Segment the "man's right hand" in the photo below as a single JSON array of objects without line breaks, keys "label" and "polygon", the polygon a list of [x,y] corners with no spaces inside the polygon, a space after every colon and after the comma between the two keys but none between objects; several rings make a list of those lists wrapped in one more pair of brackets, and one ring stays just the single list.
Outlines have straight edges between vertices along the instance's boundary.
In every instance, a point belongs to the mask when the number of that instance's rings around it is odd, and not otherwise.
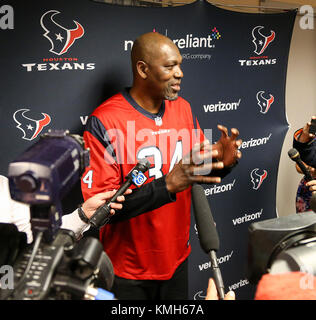
[{"label": "man's right hand", "polygon": [[207,175],[214,169],[223,169],[225,164],[221,161],[216,162],[211,160],[211,163],[203,163],[208,160],[217,159],[220,153],[216,150],[212,150],[212,146],[211,146],[209,141],[205,140],[200,144],[195,145],[189,154],[184,157],[180,162],[176,164],[172,170],[167,174],[165,179],[168,192],[175,193],[180,192],[184,190],[194,183],[203,183],[207,184],[216,183],[221,183],[221,177],[214,177]]}]

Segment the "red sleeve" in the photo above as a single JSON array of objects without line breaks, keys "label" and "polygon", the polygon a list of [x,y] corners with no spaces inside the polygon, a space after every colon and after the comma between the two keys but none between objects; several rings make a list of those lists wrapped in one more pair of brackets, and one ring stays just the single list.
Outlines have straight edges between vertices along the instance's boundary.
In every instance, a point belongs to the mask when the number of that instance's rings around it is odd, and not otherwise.
[{"label": "red sleeve", "polygon": [[121,182],[121,173],[120,168],[113,158],[109,153],[104,145],[89,131],[85,131],[84,136],[85,146],[90,149],[90,166],[86,168],[81,180],[81,187],[84,200],[85,200],[98,193],[112,190],[118,188]]}]

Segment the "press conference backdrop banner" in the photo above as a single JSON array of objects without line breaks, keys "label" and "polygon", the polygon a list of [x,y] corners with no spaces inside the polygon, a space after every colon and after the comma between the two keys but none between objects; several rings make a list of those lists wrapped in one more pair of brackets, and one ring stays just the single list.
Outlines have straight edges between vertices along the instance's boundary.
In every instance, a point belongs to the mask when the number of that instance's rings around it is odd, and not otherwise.
[{"label": "press conference backdrop banner", "polygon": [[[184,76],[181,95],[189,101],[203,129],[213,129],[209,138],[216,142],[220,135],[216,128],[217,124],[238,128],[243,142],[240,149],[243,155],[237,167],[219,185],[204,185],[205,193],[209,201],[220,238],[218,260],[227,290],[235,290],[238,299],[249,299],[253,297],[254,287],[249,284],[246,273],[247,261],[247,229],[250,223],[276,217],[276,182],[281,149],[288,126],[285,111],[285,85],[289,48],[296,11],[274,14],[250,14],[233,12],[219,8],[202,1],[180,7],[164,8],[147,8],[114,6],[86,0],[9,1],[5,3],[13,8],[14,15],[14,28],[0,28],[0,50],[1,86],[0,92],[1,120],[1,148],[0,173],[6,175],[9,162],[38,140],[40,135],[51,129],[69,129],[71,133],[82,134],[84,126],[90,113],[105,99],[131,85],[130,53],[133,41],[139,35],[153,30],[168,36],[176,43],[182,55]],[[204,299],[211,270],[208,256],[201,250],[196,231],[194,219],[192,219],[191,238],[192,251],[189,262],[189,289],[190,299]],[[72,197],[68,197],[67,210],[74,209],[81,200],[80,187]],[[0,13],[3,27],[8,21],[6,16]]]}]

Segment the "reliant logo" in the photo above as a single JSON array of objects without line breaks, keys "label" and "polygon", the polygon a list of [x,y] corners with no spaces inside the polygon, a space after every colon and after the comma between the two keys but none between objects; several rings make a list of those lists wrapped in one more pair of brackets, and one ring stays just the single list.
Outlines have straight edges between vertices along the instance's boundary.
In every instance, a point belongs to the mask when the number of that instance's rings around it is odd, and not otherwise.
[{"label": "reliant logo", "polygon": [[193,34],[187,34],[184,38],[174,39],[173,42],[177,45],[179,49],[190,48],[214,48],[215,46],[212,41],[214,40],[218,40],[222,37],[221,36],[217,29],[213,28],[211,33],[209,34],[205,37],[194,37]]},{"label": "reliant logo", "polygon": [[233,219],[232,220],[234,226],[238,225],[251,221],[255,220],[260,219],[261,216],[263,212],[263,209],[261,209],[261,211],[251,214],[245,214],[244,216]]},{"label": "reliant logo", "polygon": [[[205,36],[199,37],[200,36],[195,36],[192,34],[186,34],[184,37],[171,40],[178,46],[179,49],[200,48],[215,48],[214,40],[220,40],[222,36],[216,27],[213,27],[210,32],[210,33]],[[131,50],[131,49],[133,45],[133,41],[131,40],[125,40],[124,43],[124,51],[126,51]],[[168,30],[165,30],[165,35],[168,36]],[[154,27],[153,32],[157,32],[155,28]],[[185,54],[185,57],[188,58],[188,54]]]},{"label": "reliant logo", "polygon": [[60,11],[54,10],[49,10],[42,15],[40,19],[40,24],[45,33],[41,34],[48,40],[50,47],[49,52],[55,55],[55,57],[48,57],[42,59],[41,63],[34,62],[22,64],[23,69],[28,72],[37,71],[52,71],[87,70],[95,70],[95,63],[91,62],[87,63],[78,61],[80,60],[76,57],[60,57],[69,52],[78,39],[82,38],[85,33],[83,26],[77,21],[73,20],[73,28],[67,28],[61,24],[56,22],[57,16],[60,20],[63,16]]},{"label": "reliant logo", "polygon": [[265,171],[264,169],[262,174],[257,173],[260,172],[259,169],[260,168],[256,168],[252,170],[250,174],[252,185],[253,183],[253,188],[254,190],[258,190],[261,186],[263,182],[266,178],[268,173],[267,173],[266,169]]},{"label": "reliant logo", "polygon": [[251,139],[247,141],[243,141],[241,145],[238,149],[243,149],[250,148],[262,145],[267,144],[267,143],[270,139],[272,135],[272,133],[270,133],[269,136],[261,138],[256,138],[258,139],[251,138]]},{"label": "reliant logo", "polygon": [[217,112],[232,111],[236,111],[240,105],[241,99],[237,100],[239,101],[234,102],[230,102],[224,103],[220,101],[219,102],[215,104],[211,104],[203,105],[203,106],[205,113],[210,112]]},{"label": "reliant logo", "polygon": [[51,121],[51,117],[48,114],[44,113],[40,113],[42,114],[42,118],[38,120],[36,120],[26,116],[25,114],[31,110],[29,109],[19,109],[13,114],[13,118],[17,125],[16,127],[22,131],[23,133],[22,139],[29,140],[29,141],[33,140],[40,134],[44,127],[48,125]]},{"label": "reliant logo", "polygon": [[247,58],[249,59],[240,59],[239,62],[241,66],[246,66],[250,67],[254,66],[273,65],[277,63],[277,58],[271,58],[267,55],[263,55],[272,42],[276,39],[276,33],[272,30],[268,30],[268,32],[264,26],[256,26],[251,30],[252,39],[251,41],[254,47],[253,52],[257,55]]},{"label": "reliant logo", "polygon": [[231,191],[234,186],[236,179],[234,179],[234,181],[230,183],[221,185],[214,185],[211,187],[204,190],[206,196],[208,196],[225,192],[230,191]]},{"label": "reliant logo", "polygon": [[270,97],[266,97],[263,95],[266,95],[265,91],[259,91],[256,95],[256,97],[258,104],[260,108],[260,113],[265,114],[268,112],[272,104],[274,103],[275,99],[273,95],[269,94],[267,95]]},{"label": "reliant logo", "polygon": [[[225,263],[227,262],[231,259],[234,252],[235,251],[231,251],[231,253],[221,257],[217,258],[218,265],[219,264]],[[209,261],[205,263],[199,265],[199,271],[203,271],[208,269],[212,267],[212,263]]]}]

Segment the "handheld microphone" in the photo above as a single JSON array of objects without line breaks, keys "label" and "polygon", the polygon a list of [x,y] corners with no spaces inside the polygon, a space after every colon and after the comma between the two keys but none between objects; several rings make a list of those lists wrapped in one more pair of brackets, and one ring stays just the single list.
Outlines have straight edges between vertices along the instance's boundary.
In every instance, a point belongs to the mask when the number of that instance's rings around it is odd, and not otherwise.
[{"label": "handheld microphone", "polygon": [[[300,158],[300,155],[298,151],[294,148],[293,148],[288,151],[288,153],[289,157],[294,161],[295,161],[305,175],[307,181],[309,181],[313,180],[313,179],[308,169],[304,164]],[[310,208],[315,212],[316,212],[316,193],[314,192],[313,191],[309,204]]]},{"label": "handheld microphone", "polygon": [[139,188],[147,179],[144,174],[149,168],[151,164],[147,159],[141,159],[131,171],[127,175],[125,178],[126,180],[123,184],[109,201],[97,209],[90,219],[89,222],[93,227],[98,228],[102,227],[110,221],[111,216],[110,212],[111,208],[110,204],[116,201],[119,196],[124,194],[125,191],[133,184]]},{"label": "handheld microphone", "polygon": [[305,176],[307,181],[309,181],[313,180],[313,179],[308,169],[304,164],[301,159],[300,156],[299,152],[294,148],[293,148],[288,151],[288,153],[289,157],[294,161],[296,162],[299,167],[302,171]]},{"label": "handheld microphone", "polygon": [[216,252],[219,248],[219,239],[218,235],[213,218],[204,190],[202,186],[195,183],[192,187],[192,200],[197,228],[201,247],[205,253],[209,255],[211,263],[213,274],[214,279],[219,297],[220,300],[224,300],[225,294],[224,285],[222,277],[217,261]]}]

